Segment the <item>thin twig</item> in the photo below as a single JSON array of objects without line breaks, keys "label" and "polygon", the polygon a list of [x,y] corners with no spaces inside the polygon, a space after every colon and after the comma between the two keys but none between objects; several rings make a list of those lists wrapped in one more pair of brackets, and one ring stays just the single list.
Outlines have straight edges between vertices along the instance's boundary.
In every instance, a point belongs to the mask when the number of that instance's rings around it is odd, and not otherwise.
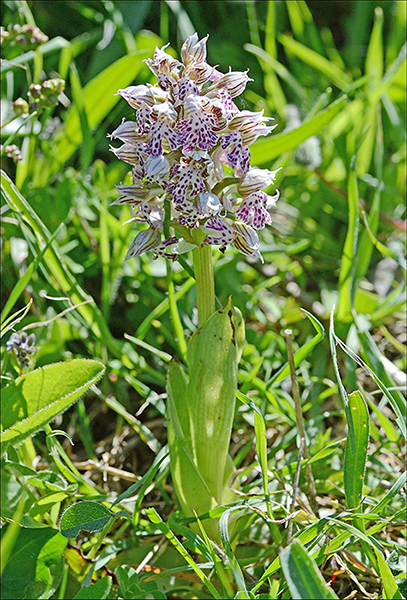
[{"label": "thin twig", "polygon": [[[292,501],[290,509],[290,514],[291,516],[294,512],[295,505],[301,468],[301,462],[304,450],[305,442],[304,438],[301,437],[300,441],[300,445],[298,455],[296,470],[293,484]],[[293,526],[293,521],[294,520],[290,519],[288,529],[287,546],[291,543],[292,534]]]},{"label": "thin twig", "polygon": [[[292,342],[292,330],[285,330],[285,335],[287,346],[288,362],[289,362],[292,386],[292,393],[295,405],[296,420],[300,436],[300,449],[303,443],[303,451],[304,457],[307,461],[309,458],[309,452],[306,438],[304,422],[299,392],[299,388],[295,370],[293,345]],[[316,491],[314,479],[312,473],[311,465],[308,463],[305,467],[306,476],[310,495],[310,503],[315,515],[319,518],[319,511],[316,496]]]}]

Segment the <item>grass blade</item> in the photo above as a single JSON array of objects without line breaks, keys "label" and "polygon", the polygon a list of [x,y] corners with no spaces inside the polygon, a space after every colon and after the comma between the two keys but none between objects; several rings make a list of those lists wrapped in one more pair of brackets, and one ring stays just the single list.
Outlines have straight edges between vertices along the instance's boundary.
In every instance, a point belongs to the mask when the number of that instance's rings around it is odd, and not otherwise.
[{"label": "grass blade", "polygon": [[334,599],[338,598],[332,589],[325,582],[315,562],[309,555],[302,543],[296,538],[290,546],[283,551],[280,555],[280,563],[289,588],[293,598],[311,600]]},{"label": "grass blade", "polygon": [[337,87],[342,90],[344,90],[352,83],[352,79],[337,65],[329,60],[290,37],[286,35],[281,35],[277,38],[291,54],[293,54],[308,64],[308,65],[324,74]]},{"label": "grass blade", "polygon": [[166,524],[157,513],[154,508],[145,508],[144,512],[151,522],[155,524],[191,567],[208,589],[214,598],[220,599],[221,597],[212,583],[195,562],[184,547],[178,540]]},{"label": "grass blade", "polygon": [[406,485],[407,479],[407,472],[404,472],[397,480],[392,487],[385,495],[377,505],[372,509],[374,513],[380,514],[381,511],[390,503],[393,498],[399,494],[401,489]]},{"label": "grass blade", "polygon": [[356,171],[353,164],[350,171],[348,182],[348,229],[342,255],[342,261],[339,282],[339,296],[337,317],[340,322],[351,318],[352,294],[355,274],[353,269],[354,265],[354,260],[357,255],[358,225],[358,186],[357,182]]},{"label": "grass blade", "polygon": [[41,251],[30,264],[22,277],[16,283],[1,313],[0,321],[3,322],[7,317],[10,311],[18,300],[31,279],[32,275],[34,274],[43,258],[45,253],[50,247],[60,230],[62,223],[55,231]]},{"label": "grass blade", "polygon": [[290,132],[277,134],[267,139],[255,142],[251,147],[252,164],[259,165],[266,164],[279,156],[283,153],[294,149],[300,144],[310,137],[319,134],[335,117],[343,108],[347,100],[347,96],[342,96],[317,115]]},{"label": "grass blade", "polygon": [[242,402],[251,408],[254,412],[254,423],[256,439],[256,451],[261,468],[264,492],[267,508],[268,515],[270,519],[274,518],[271,510],[270,497],[268,489],[267,458],[267,447],[266,428],[264,419],[258,407],[254,403],[252,399],[238,391],[235,391],[237,398]]},{"label": "grass blade", "polygon": [[349,394],[349,401],[350,415],[352,419],[355,441],[354,448],[351,448],[351,444],[347,441],[345,452],[344,471],[344,486],[347,505],[349,509],[357,507],[360,503],[362,496],[362,492],[366,463],[369,435],[369,414],[363,398],[359,390]]}]

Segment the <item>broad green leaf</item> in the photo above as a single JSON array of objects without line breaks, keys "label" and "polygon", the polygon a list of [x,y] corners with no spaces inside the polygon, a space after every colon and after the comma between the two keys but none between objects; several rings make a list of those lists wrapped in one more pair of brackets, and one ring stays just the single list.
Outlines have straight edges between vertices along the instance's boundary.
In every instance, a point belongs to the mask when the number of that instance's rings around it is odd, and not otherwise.
[{"label": "broad green leaf", "polygon": [[329,78],[332,83],[342,90],[345,91],[352,82],[352,79],[336,64],[330,61],[313,50],[310,49],[287,35],[281,35],[277,37],[287,50],[305,62],[313,68],[321,72]]},{"label": "broad green leaf", "polygon": [[349,509],[356,508],[360,503],[362,496],[362,492],[369,439],[369,415],[366,404],[359,390],[348,395],[350,412],[349,413],[352,419],[355,443],[353,449],[348,439],[346,444],[344,466],[344,486],[347,505]]},{"label": "broad green leaf", "polygon": [[112,579],[108,576],[104,576],[88,587],[82,587],[80,591],[74,596],[74,600],[101,600],[109,598],[110,592],[112,588]]},{"label": "broad green leaf", "polygon": [[83,530],[91,532],[101,531],[114,516],[103,504],[93,501],[81,501],[67,508],[62,517],[60,523],[60,528],[62,535],[69,539],[74,538]]},{"label": "broad green leaf", "polygon": [[[234,391],[237,387],[237,379],[238,357],[241,341],[244,336],[244,325],[241,313],[229,302],[225,307],[211,315],[204,325],[194,333],[188,344],[187,357],[189,372],[189,380],[186,393],[189,411],[191,448],[198,470],[215,499],[221,504],[224,503],[223,493],[225,488],[224,479],[231,433],[234,415],[235,399]],[[178,404],[178,414],[186,408]]]},{"label": "broad green leaf", "polygon": [[283,153],[294,149],[300,144],[310,137],[319,134],[334,118],[344,107],[347,101],[347,96],[342,96],[317,115],[299,126],[298,128],[286,133],[281,133],[255,142],[250,148],[253,166],[268,163]]},{"label": "broad green leaf", "polygon": [[21,376],[2,390],[1,403],[2,432],[0,438],[2,445],[17,444],[38,431],[71,405],[103,375],[105,367],[97,361],[85,359],[75,359],[70,361],[48,365],[40,368]]},{"label": "broad green leaf", "polygon": [[[60,563],[62,554],[68,541],[57,530],[49,528],[22,528],[18,529],[18,536],[15,543],[8,561],[4,569],[1,580],[1,597],[10,600],[34,597],[30,595],[26,595],[28,586],[32,586],[36,582],[43,582],[45,588],[49,584],[52,589],[52,573],[50,569]],[[2,529],[0,535],[2,539],[10,524]]]},{"label": "broad green leaf", "polygon": [[280,555],[280,563],[290,591],[293,598],[311,600],[334,599],[339,598],[324,580],[315,562],[310,556],[305,548],[298,539],[294,539],[290,546],[283,551]]}]

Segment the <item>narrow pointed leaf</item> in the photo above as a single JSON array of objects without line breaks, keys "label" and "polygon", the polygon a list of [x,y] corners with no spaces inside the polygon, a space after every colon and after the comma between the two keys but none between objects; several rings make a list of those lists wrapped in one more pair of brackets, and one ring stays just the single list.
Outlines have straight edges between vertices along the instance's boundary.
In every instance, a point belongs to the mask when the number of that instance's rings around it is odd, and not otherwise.
[{"label": "narrow pointed leaf", "polygon": [[348,440],[345,451],[344,474],[344,482],[345,494],[348,508],[356,508],[360,503],[362,496],[362,492],[366,462],[369,438],[369,414],[363,398],[360,392],[356,392],[349,394],[349,414],[352,419],[355,442],[353,449]]},{"label": "narrow pointed leaf", "polygon": [[272,137],[255,142],[250,148],[253,165],[260,165],[268,163],[279,156],[283,153],[294,149],[300,144],[310,137],[316,135],[320,134],[323,130],[345,106],[347,100],[347,96],[342,96],[317,115],[290,132],[273,135]]},{"label": "narrow pointed leaf", "polygon": [[324,580],[315,562],[310,556],[300,541],[296,538],[290,546],[283,551],[280,555],[280,562],[290,591],[293,598],[311,600],[334,599],[339,598]]}]

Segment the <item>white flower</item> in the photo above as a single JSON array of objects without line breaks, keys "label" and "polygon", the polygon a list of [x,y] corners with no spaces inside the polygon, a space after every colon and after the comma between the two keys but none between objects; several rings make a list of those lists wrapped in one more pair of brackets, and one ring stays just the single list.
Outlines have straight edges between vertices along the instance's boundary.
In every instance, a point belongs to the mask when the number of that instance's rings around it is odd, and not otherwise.
[{"label": "white flower", "polygon": [[249,195],[257,191],[262,190],[270,186],[275,180],[277,172],[280,170],[272,171],[271,170],[256,168],[251,168],[247,171],[237,187],[239,193],[244,197]]}]

